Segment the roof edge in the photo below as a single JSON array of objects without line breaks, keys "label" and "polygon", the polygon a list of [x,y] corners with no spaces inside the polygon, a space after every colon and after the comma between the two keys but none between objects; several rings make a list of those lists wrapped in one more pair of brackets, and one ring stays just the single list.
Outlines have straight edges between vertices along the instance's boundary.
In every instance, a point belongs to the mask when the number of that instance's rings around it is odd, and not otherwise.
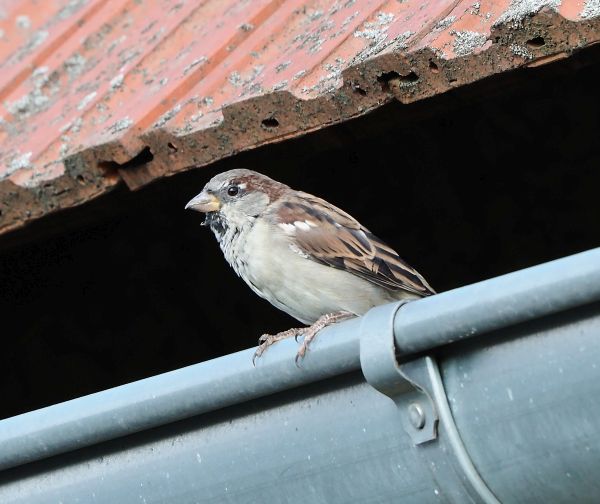
[{"label": "roof edge", "polygon": [[[43,216],[65,208],[74,207],[108,192],[123,180],[132,191],[160,178],[198,167],[206,166],[242,151],[300,136],[315,130],[363,115],[395,99],[403,103],[412,103],[500,73],[520,68],[531,68],[569,57],[573,52],[600,43],[600,17],[569,19],[552,9],[544,8],[517,21],[509,17],[493,25],[484,45],[460,49],[460,56],[448,57],[415,39],[410,46],[403,46],[400,40],[377,55],[342,70],[342,86],[309,99],[284,91],[277,91],[231,104],[220,110],[220,121],[207,128],[195,130],[192,122],[182,132],[159,126],[141,135],[133,128],[118,139],[91,146],[45,169],[63,174],[32,187],[18,186],[9,179],[0,181],[0,234],[14,231]],[[142,152],[148,152],[151,156],[136,158]]]}]

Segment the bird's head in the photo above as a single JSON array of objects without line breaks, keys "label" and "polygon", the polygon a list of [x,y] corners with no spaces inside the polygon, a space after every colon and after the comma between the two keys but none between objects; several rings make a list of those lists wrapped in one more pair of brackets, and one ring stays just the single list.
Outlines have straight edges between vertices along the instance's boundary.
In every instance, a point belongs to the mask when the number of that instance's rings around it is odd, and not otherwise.
[{"label": "bird's head", "polygon": [[188,202],[184,208],[206,213],[207,217],[206,222],[215,230],[213,224],[218,221],[225,225],[232,224],[240,224],[245,220],[254,218],[263,213],[270,203],[278,198],[289,187],[262,174],[246,169],[234,169],[217,175],[208,182],[200,193]]}]

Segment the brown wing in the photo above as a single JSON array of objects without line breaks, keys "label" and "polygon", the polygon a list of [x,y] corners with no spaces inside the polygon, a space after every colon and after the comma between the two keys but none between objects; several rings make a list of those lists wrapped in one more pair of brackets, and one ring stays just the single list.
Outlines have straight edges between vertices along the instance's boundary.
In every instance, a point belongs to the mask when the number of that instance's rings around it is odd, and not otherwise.
[{"label": "brown wing", "polygon": [[435,293],[422,276],[399,257],[396,252],[362,226],[353,217],[325,201],[309,194],[298,192],[294,198],[281,202],[277,209],[277,222],[287,234],[293,235],[299,250],[313,260],[332,267],[345,270],[378,285],[393,291],[402,289],[423,296],[427,296]]}]

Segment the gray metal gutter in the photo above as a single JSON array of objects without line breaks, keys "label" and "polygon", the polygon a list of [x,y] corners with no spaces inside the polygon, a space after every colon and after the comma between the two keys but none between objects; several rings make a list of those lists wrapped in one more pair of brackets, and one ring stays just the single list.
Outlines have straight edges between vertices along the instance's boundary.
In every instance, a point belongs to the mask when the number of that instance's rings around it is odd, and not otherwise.
[{"label": "gray metal gutter", "polygon": [[[252,349],[0,421],[0,502],[53,502],[46,491],[40,493],[39,485],[54,489],[51,497],[67,502],[87,502],[82,496],[90,488],[97,488],[98,502],[132,502],[131,478],[141,478],[147,489],[154,481],[157,492],[141,492],[147,502],[368,502],[365,495],[379,495],[377,502],[386,502],[386,496],[403,496],[407,502],[498,502],[497,496],[522,488],[510,483],[511,471],[531,471],[529,453],[542,465],[552,458],[544,448],[561,438],[577,447],[588,466],[600,470],[600,441],[597,440],[600,388],[600,361],[595,369],[600,314],[595,303],[600,301],[600,248],[402,305],[379,306],[364,317],[324,330],[299,368],[293,362],[297,345],[292,340],[275,345],[252,367]],[[578,383],[579,391],[569,387],[571,407],[578,407],[569,425],[551,425],[563,413],[533,407],[567,392],[554,368],[574,372],[565,383]],[[563,487],[574,501],[584,502],[596,479],[579,480],[575,500],[568,480]],[[529,357],[547,354],[551,348],[559,364],[554,365],[548,377],[542,363],[532,369]],[[564,471],[579,478],[586,472],[562,446]],[[493,439],[493,430],[511,426],[513,418],[528,417],[534,423],[523,426],[523,432],[508,431]],[[202,445],[202,454],[210,451],[215,463],[209,466],[198,464],[194,443]],[[543,491],[510,502],[569,502],[567,499],[535,500],[547,497]],[[532,443],[543,432],[535,452],[519,452],[511,448],[515,439],[520,447]],[[555,481],[552,471],[540,474],[534,470],[528,478]],[[517,396],[525,388],[530,397],[516,410]],[[309,498],[294,482],[302,479],[315,499]],[[109,463],[112,480],[98,479]],[[179,474],[182,479],[165,483],[164,474]],[[190,448],[190,459],[180,460],[181,451]],[[503,391],[498,397],[488,394],[494,387]],[[124,461],[135,459],[142,472]],[[308,449],[314,458],[297,458]],[[455,344],[470,338],[472,345]],[[166,438],[180,445],[165,445]],[[358,486],[350,491],[354,477]],[[504,421],[497,425],[494,414]]]},{"label": "gray metal gutter", "polygon": [[598,248],[589,251],[498,277],[424,299],[404,307],[400,316],[394,318],[395,340],[398,351],[404,355],[411,355],[464,339],[475,337],[495,330],[569,309],[598,300],[600,292],[600,253]]}]

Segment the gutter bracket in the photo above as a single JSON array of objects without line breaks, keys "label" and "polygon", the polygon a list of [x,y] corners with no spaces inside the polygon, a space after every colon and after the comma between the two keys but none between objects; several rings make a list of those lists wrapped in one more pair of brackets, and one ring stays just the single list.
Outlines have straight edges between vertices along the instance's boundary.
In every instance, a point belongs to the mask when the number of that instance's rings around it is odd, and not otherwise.
[{"label": "gutter bracket", "polygon": [[419,447],[418,454],[420,460],[425,462],[441,489],[451,502],[459,503],[468,502],[486,504],[500,504],[478,472],[460,436],[452,415],[437,363],[431,356],[426,355],[404,363],[398,363],[394,334],[394,320],[398,311],[407,301],[372,308],[363,318],[360,331],[360,360],[362,370],[367,382],[374,388],[392,399],[400,412],[404,428],[415,445]]},{"label": "gutter bracket", "polygon": [[439,416],[433,399],[429,391],[432,390],[433,369],[438,367],[429,355],[402,364],[398,363],[394,338],[394,320],[398,311],[407,301],[375,307],[363,316],[360,333],[360,360],[362,370],[367,382],[377,390],[391,398],[402,411],[403,426],[416,446],[436,439]]}]

